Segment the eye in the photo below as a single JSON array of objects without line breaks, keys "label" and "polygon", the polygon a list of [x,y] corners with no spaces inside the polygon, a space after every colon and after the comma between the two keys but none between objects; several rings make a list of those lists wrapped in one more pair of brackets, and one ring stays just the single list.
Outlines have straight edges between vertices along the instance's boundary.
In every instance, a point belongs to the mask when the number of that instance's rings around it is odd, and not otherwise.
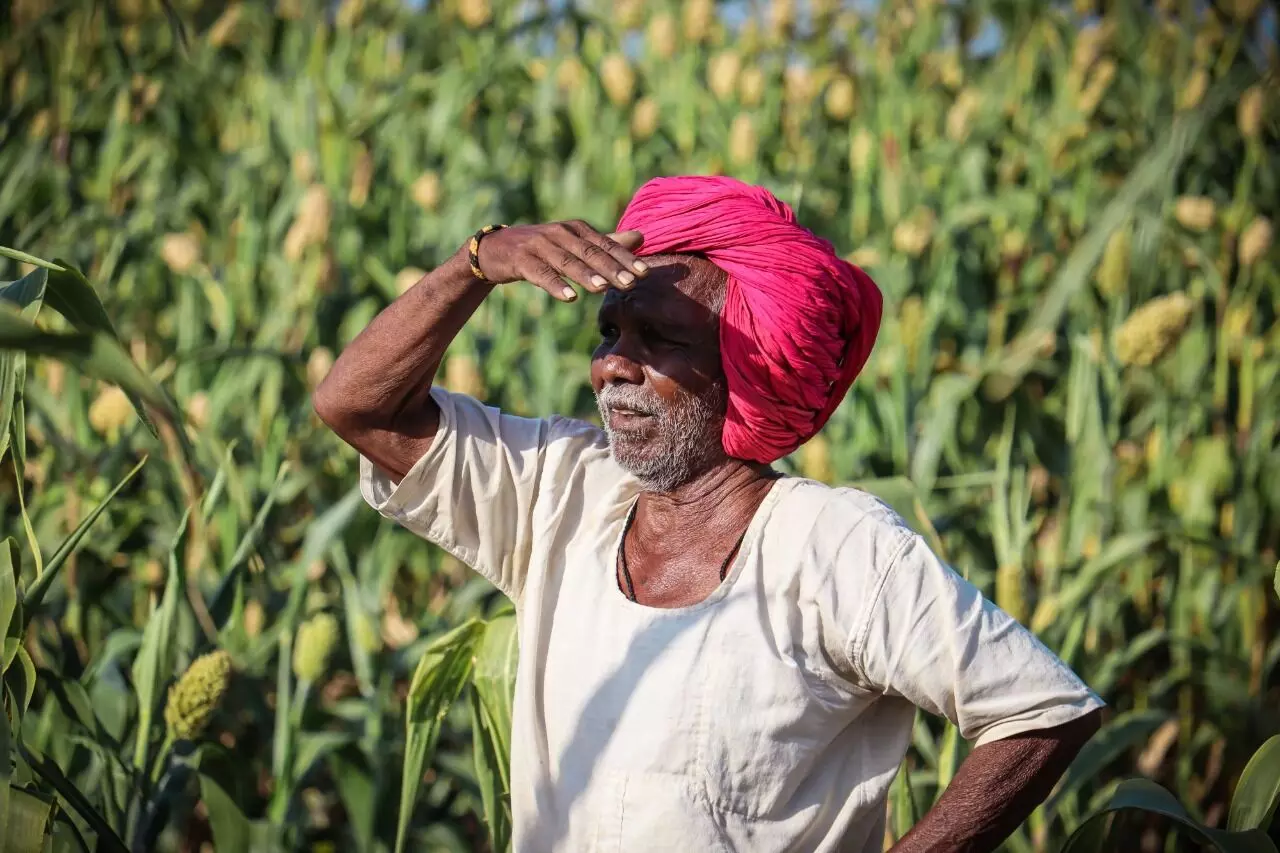
[{"label": "eye", "polygon": [[661,330],[651,324],[645,323],[640,327],[640,332],[644,339],[655,343],[666,344],[675,342]]},{"label": "eye", "polygon": [[602,338],[606,340],[611,340],[617,337],[618,331],[615,325],[611,323],[601,323],[599,327],[599,331]]}]

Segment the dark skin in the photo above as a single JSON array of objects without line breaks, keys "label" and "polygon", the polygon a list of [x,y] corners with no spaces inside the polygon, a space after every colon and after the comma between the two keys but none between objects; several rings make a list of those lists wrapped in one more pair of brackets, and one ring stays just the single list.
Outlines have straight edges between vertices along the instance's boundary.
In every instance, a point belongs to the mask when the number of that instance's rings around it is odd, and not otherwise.
[{"label": "dark skin", "polygon": [[[633,255],[643,240],[638,234],[603,235],[581,222],[515,227],[484,238],[479,261],[491,284],[471,276],[464,247],[384,310],[344,351],[313,397],[317,414],[334,432],[398,481],[431,444],[439,423],[439,409],[427,395],[448,344],[497,284],[526,280],[564,302],[578,298],[566,280],[591,293],[607,293],[600,311],[602,342],[593,359],[591,381],[597,391],[607,384],[632,383],[669,405],[681,394],[700,396],[722,377],[715,306],[724,288],[724,274],[701,258]],[[719,570],[773,484],[769,469],[718,453],[703,459],[702,468],[669,493],[642,492],[632,530],[623,546],[639,603],[654,607],[682,607],[701,601],[719,584]],[[1101,715],[1097,711],[1064,725],[1004,739],[973,749],[936,805],[892,849],[894,853],[983,853],[994,850],[1042,802],[1085,742],[1097,731]],[[642,419],[629,425],[628,437],[642,444],[646,427]],[[706,429],[720,430],[722,411]]]},{"label": "dark skin", "polygon": [[[651,255],[652,272],[629,292],[612,291],[605,296],[599,315],[602,340],[592,359],[591,381],[596,392],[609,384],[632,384],[645,387],[670,407],[679,393],[702,397],[723,377],[718,341],[719,321],[714,307],[724,295],[725,273],[703,258]],[[702,601],[720,584],[720,567],[731,554],[774,481],[770,468],[729,457],[721,451],[692,479],[669,493],[642,492],[638,500],[635,519],[623,547],[638,603],[663,608],[685,607]],[[722,421],[707,424],[707,429],[718,435]],[[637,440],[643,441],[643,425],[639,426]]]}]

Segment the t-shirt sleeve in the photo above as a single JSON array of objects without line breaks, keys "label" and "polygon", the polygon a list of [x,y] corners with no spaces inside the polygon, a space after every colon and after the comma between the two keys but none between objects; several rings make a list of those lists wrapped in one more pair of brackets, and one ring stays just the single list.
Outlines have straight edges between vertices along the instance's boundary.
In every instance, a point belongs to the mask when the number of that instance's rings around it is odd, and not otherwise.
[{"label": "t-shirt sleeve", "polygon": [[867,685],[888,695],[900,696],[928,712],[950,719],[965,739],[980,745],[1018,734],[1064,724],[1105,704],[1068,666],[1028,630],[937,557],[920,536],[904,531],[877,578],[856,634],[851,639],[849,657]]},{"label": "t-shirt sleeve", "polygon": [[594,433],[589,424],[564,418],[536,419],[510,415],[470,397],[433,386],[431,396],[440,406],[439,426],[430,447],[398,483],[365,456],[360,457],[360,489],[365,500],[375,510],[419,536],[442,547],[490,581],[512,600],[519,600],[528,571],[534,542],[536,509],[559,484],[571,483],[586,451],[595,447]]}]

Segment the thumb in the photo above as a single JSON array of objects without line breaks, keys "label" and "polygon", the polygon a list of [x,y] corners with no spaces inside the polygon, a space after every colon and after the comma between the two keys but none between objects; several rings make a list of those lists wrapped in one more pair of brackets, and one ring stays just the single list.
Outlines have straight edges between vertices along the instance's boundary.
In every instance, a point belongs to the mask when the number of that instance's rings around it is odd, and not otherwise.
[{"label": "thumb", "polygon": [[643,235],[637,230],[626,231],[609,234],[608,237],[630,251],[633,251],[641,246],[644,240]]}]

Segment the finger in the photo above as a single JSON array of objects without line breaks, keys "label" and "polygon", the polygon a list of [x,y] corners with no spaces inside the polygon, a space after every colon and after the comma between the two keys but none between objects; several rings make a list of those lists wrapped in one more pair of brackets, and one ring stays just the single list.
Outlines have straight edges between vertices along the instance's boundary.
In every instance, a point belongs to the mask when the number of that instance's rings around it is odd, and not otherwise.
[{"label": "finger", "polygon": [[[582,222],[576,222],[571,230],[578,244],[575,248],[576,254],[616,286],[624,289],[632,285],[636,277],[647,273],[649,266],[639,259],[625,246]],[[621,232],[629,244],[638,248],[643,239],[638,231]]]},{"label": "finger", "polygon": [[643,244],[644,238],[640,231],[632,229],[627,231],[611,233],[605,236],[617,243],[627,250],[633,252]]},{"label": "finger", "polygon": [[[591,292],[598,293],[603,291],[610,285],[607,276],[615,275],[620,266],[601,250],[589,244],[583,245],[583,241],[576,238],[569,238],[568,245],[557,244],[546,259],[556,270],[559,274],[572,280]],[[584,260],[587,256],[604,258],[609,265]]]},{"label": "finger", "polygon": [[606,247],[608,241],[601,235],[595,234],[593,243],[589,227],[584,226],[580,229],[568,228],[550,235],[550,242],[554,245],[553,254],[544,255],[561,273],[567,275],[593,292],[601,292],[610,286],[626,289],[635,281],[636,274],[627,268],[626,264],[612,256]]},{"label": "finger", "polygon": [[560,275],[555,268],[544,260],[535,260],[522,272],[523,278],[547,292],[559,301],[566,302],[571,302],[577,299],[577,293]]}]

